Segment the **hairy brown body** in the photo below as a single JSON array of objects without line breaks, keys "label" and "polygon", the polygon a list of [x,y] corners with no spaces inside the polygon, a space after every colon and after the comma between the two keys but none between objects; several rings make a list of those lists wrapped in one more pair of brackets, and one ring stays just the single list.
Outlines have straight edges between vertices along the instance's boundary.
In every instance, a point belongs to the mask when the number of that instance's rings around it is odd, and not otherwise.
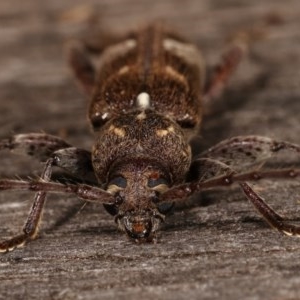
[{"label": "hairy brown body", "polygon": [[168,30],[160,24],[155,24],[143,28],[139,31],[130,33],[118,42],[107,46],[97,59],[98,65],[94,66],[93,87],[89,92],[92,98],[89,110],[89,118],[96,129],[112,117],[122,113],[126,113],[136,108],[136,100],[139,94],[146,93],[151,97],[151,109],[175,120],[178,124],[185,128],[193,128],[198,127],[201,119],[201,103],[202,87],[204,83],[204,65],[199,51],[194,45],[187,42],[182,38]]},{"label": "hairy brown body", "polygon": [[[46,197],[48,192],[75,194],[86,201],[95,201],[104,205],[107,211],[114,216],[119,226],[132,239],[138,242],[153,241],[160,223],[176,201],[181,201],[195,193],[216,187],[238,183],[246,196],[271,226],[288,235],[300,235],[300,227],[286,223],[245,181],[256,180],[263,178],[295,178],[300,175],[300,170],[294,169],[259,170],[257,166],[262,166],[262,161],[275,156],[283,149],[300,154],[300,146],[286,142],[259,136],[241,136],[228,139],[192,158],[189,142],[192,135],[196,133],[201,124],[203,99],[207,100],[220,91],[240,60],[245,48],[244,44],[239,43],[232,45],[204,89],[204,64],[198,49],[178,35],[167,29],[161,24],[151,24],[136,31],[104,43],[99,38],[91,43],[87,41],[80,41],[71,47],[69,54],[69,61],[76,77],[90,100],[88,116],[95,132],[95,141],[91,151],[73,147],[62,139],[47,134],[33,133],[15,135],[0,142],[0,149],[16,150],[46,162],[41,178],[35,181],[7,180],[0,180],[0,190],[17,189],[36,191],[34,201],[23,229],[23,233],[0,243],[0,252],[6,252],[22,245],[36,236]],[[77,178],[89,183],[84,185],[80,181],[73,183],[59,183],[51,181],[53,165],[63,169]],[[255,171],[249,171],[249,167],[255,167]]]},{"label": "hairy brown body", "polygon": [[[199,51],[192,45],[168,31],[160,24],[156,24],[145,27],[139,31],[130,34],[118,42],[108,46],[99,55],[93,79],[94,88],[90,91],[91,97],[89,116],[96,133],[96,141],[92,153],[93,166],[100,182],[106,183],[110,191],[116,192],[109,183],[113,178],[121,176],[126,179],[126,199],[120,208],[125,212],[133,209],[141,215],[152,206],[150,201],[153,188],[148,186],[148,178],[165,179],[165,189],[184,181],[191,162],[191,151],[188,142],[190,137],[199,126],[201,115],[201,82],[203,73]],[[131,172],[125,172],[129,164]],[[114,145],[123,145],[118,148]]]}]

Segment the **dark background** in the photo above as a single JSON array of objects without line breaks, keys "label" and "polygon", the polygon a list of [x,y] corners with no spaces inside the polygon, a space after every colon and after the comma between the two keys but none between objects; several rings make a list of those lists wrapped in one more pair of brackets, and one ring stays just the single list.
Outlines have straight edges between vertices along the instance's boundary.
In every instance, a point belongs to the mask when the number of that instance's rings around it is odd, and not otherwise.
[{"label": "dark background", "polygon": [[[86,118],[86,101],[76,86],[66,63],[64,50],[66,41],[82,34],[94,23],[103,29],[124,30],[155,19],[162,19],[178,29],[201,48],[209,68],[218,62],[230,36],[241,30],[252,30],[257,36],[257,40],[233,77],[223,97],[217,103],[211,116],[205,119],[199,143],[201,148],[206,148],[225,138],[242,134],[259,134],[299,143],[300,87],[300,1],[261,0],[167,1],[109,0],[87,1],[55,0],[49,1],[25,0],[0,1],[0,138],[8,137],[11,133],[39,132],[43,131],[64,137],[75,146],[90,148],[94,140]],[[132,245],[116,228],[112,218],[100,206],[89,204],[85,205],[79,200],[68,195],[50,196],[45,211],[39,239],[11,253],[0,256],[0,299],[252,299],[299,299],[300,239],[283,236],[268,227],[237,188],[206,193],[192,208],[175,211],[161,230],[159,244]],[[256,183],[254,188],[288,219],[299,221],[300,186],[299,181],[267,181]],[[32,193],[18,192],[1,192],[0,197],[0,237],[8,237],[20,231],[33,198]],[[0,178],[36,176],[42,171],[40,164],[28,158],[15,156],[3,150],[0,162]]]}]

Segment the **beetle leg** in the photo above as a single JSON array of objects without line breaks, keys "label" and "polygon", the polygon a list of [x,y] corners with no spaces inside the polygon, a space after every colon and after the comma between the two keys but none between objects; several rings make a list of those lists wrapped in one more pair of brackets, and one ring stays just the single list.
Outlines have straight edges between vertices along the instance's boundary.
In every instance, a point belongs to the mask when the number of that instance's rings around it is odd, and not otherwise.
[{"label": "beetle leg", "polygon": [[207,150],[201,153],[198,157],[215,159],[231,167],[236,171],[244,170],[248,167],[262,163],[267,159],[276,156],[280,152],[284,150],[293,152],[300,155],[300,146],[298,145],[283,141],[278,141],[267,137],[257,136],[237,136],[223,141],[214,146]]},{"label": "beetle leg", "polygon": [[[41,220],[42,212],[46,199],[46,191],[38,191],[35,196],[34,201],[32,205],[26,222],[23,228],[23,233],[10,239],[4,241],[0,243],[0,252],[6,252],[22,246],[28,241],[35,238],[37,234],[39,224]],[[47,162],[40,180],[47,182],[50,180],[53,159],[49,159]]]},{"label": "beetle leg", "polygon": [[54,159],[50,158],[47,162],[43,173],[40,180],[27,182],[28,181],[12,180],[0,180],[0,190],[22,190],[37,191],[23,230],[24,233],[7,240],[0,242],[0,252],[6,252],[22,246],[27,242],[35,238],[38,231],[38,226],[40,222],[43,208],[45,203],[47,192],[58,193],[68,193],[73,194],[86,201],[88,201],[111,205],[116,203],[113,196],[104,190],[100,188],[84,184],[72,184],[68,183],[64,184],[53,182],[49,182],[51,175],[51,170],[53,165]]},{"label": "beetle leg", "polygon": [[134,34],[130,33],[128,35],[120,35],[112,33],[109,34],[102,32],[96,34],[92,34],[81,41],[71,41],[67,46],[67,58],[70,66],[77,80],[82,88],[87,94],[87,95],[91,96],[93,89],[95,85],[95,81],[97,64],[95,62],[106,48],[114,44],[119,43],[131,37]]},{"label": "beetle leg", "polygon": [[65,170],[72,175],[83,180],[91,182],[97,182],[92,165],[90,152],[83,149],[73,147],[59,137],[41,133],[31,133],[27,134],[21,134],[15,135],[10,138],[0,141],[0,149],[8,149],[18,154],[23,154],[31,156],[43,162],[53,156],[53,166],[56,166]]},{"label": "beetle leg", "polygon": [[232,45],[224,55],[223,54],[222,60],[215,68],[212,75],[209,80],[204,91],[203,99],[204,103],[204,107],[209,106],[209,102],[214,98],[219,96],[223,91],[226,84],[234,72],[236,68],[240,62],[245,52],[246,48],[246,44],[241,43],[237,43]]},{"label": "beetle leg", "polygon": [[78,42],[74,42],[69,45],[68,50],[68,60],[71,67],[76,78],[85,92],[89,95],[91,95],[93,89],[95,84],[95,76],[96,72],[88,53],[83,44]]},{"label": "beetle leg", "polygon": [[74,147],[68,147],[70,148],[65,148],[55,151],[52,155],[54,160],[53,165],[61,168],[65,170],[69,173],[76,177],[88,182],[95,183],[97,182],[92,164],[90,151],[85,150]]},{"label": "beetle leg", "polygon": [[8,139],[4,139],[0,141],[0,150],[4,149],[8,149],[18,154],[28,155],[33,157],[41,161],[46,161],[54,151],[72,146],[66,142],[62,139],[58,137],[47,134],[41,133],[29,133],[27,134],[20,134],[14,135]]},{"label": "beetle leg", "polygon": [[229,166],[227,166],[222,162],[208,158],[199,158],[192,163],[191,170],[189,176],[195,180],[193,181],[173,187],[161,195],[160,202],[179,202],[197,192],[200,192],[214,188],[219,187],[232,185],[234,183],[238,183],[244,192],[246,196],[256,209],[270,225],[279,231],[289,235],[295,235],[300,236],[300,226],[290,225],[266,203],[263,198],[256,193],[245,181],[257,181],[263,179],[277,178],[286,179],[300,177],[300,169],[288,169],[259,171],[252,171],[245,173],[238,174]]},{"label": "beetle leg", "polygon": [[[224,164],[218,161],[210,160],[207,165],[215,162],[216,164],[212,172],[208,171],[208,170],[201,173],[196,180],[172,187],[161,195],[159,202],[168,202],[175,201],[179,202],[192,195],[197,192],[201,192],[206,190],[210,190],[214,188],[219,187],[229,186],[235,183],[239,183],[247,181],[258,181],[264,179],[294,179],[300,176],[300,169],[286,169],[259,171],[253,171],[242,173],[237,173],[229,167],[224,169]],[[226,172],[224,175],[219,175],[222,169]],[[196,178],[195,172],[190,177]],[[215,177],[210,176],[214,173],[218,175]],[[198,165],[194,170],[194,171],[198,169]],[[203,178],[208,178],[207,180],[203,180]],[[201,174],[204,174],[205,177],[201,176]]]},{"label": "beetle leg", "polygon": [[224,163],[210,158],[198,158],[191,163],[190,169],[187,175],[187,180],[188,182],[192,182],[196,181],[203,182],[209,179],[224,175],[225,174],[232,174],[233,172],[232,168]]},{"label": "beetle leg", "polygon": [[256,209],[270,225],[274,228],[278,230],[278,231],[290,236],[300,236],[300,226],[296,226],[291,224],[287,224],[285,220],[279,215],[268,205],[267,204],[262,197],[257,194],[247,183],[243,182],[239,184],[242,189],[249,200],[253,205]]}]

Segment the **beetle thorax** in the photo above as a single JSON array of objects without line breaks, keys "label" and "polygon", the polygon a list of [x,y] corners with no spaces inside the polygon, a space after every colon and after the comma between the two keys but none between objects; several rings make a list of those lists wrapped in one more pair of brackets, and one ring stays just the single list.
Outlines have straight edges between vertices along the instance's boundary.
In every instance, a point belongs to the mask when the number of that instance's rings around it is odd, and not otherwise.
[{"label": "beetle thorax", "polygon": [[93,166],[96,174],[100,182],[105,183],[108,181],[108,175],[113,165],[121,162],[125,160],[130,162],[135,160],[154,161],[168,173],[171,185],[182,182],[190,165],[191,159],[191,152],[190,147],[184,136],[183,131],[177,123],[170,119],[150,109],[138,109],[129,113],[119,115],[112,119],[104,125],[98,133],[92,153]]}]

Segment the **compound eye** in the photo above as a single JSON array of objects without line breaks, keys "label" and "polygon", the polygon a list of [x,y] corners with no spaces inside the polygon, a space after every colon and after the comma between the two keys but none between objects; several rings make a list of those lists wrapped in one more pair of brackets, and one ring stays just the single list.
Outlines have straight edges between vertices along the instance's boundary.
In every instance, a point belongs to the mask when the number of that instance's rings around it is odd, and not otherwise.
[{"label": "compound eye", "polygon": [[116,176],[118,177],[114,177],[109,183],[109,186],[114,185],[120,188],[126,188],[127,184],[127,182],[126,178],[125,178],[121,176]]}]

